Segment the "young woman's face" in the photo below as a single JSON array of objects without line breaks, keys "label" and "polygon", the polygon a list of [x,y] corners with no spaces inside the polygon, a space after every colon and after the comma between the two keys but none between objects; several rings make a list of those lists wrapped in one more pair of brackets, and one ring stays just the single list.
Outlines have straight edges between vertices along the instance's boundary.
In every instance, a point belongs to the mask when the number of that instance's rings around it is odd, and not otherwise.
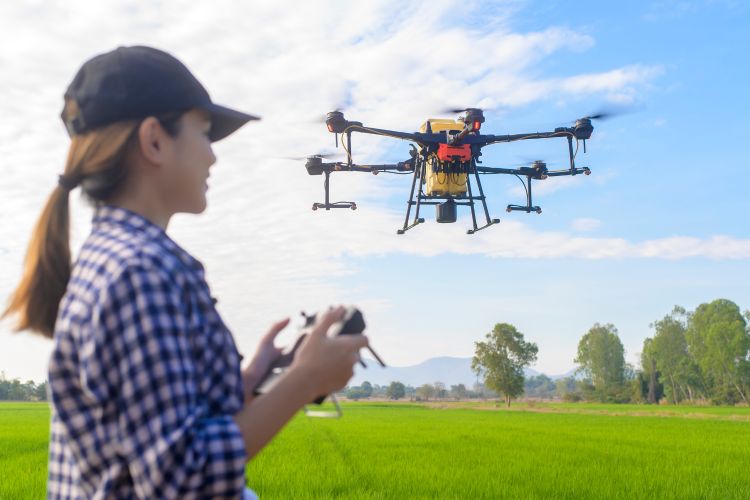
[{"label": "young woman's face", "polygon": [[206,192],[208,188],[207,180],[209,176],[209,169],[216,161],[209,138],[210,126],[209,114],[205,111],[194,109],[182,115],[180,131],[173,140],[168,168],[166,173],[169,180],[164,184],[164,194],[172,212],[202,213],[206,207]]}]

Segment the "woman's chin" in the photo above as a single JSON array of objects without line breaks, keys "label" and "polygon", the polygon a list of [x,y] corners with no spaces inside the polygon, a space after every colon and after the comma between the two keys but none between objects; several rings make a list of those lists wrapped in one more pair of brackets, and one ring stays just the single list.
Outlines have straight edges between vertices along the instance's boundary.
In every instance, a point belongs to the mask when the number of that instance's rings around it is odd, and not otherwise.
[{"label": "woman's chin", "polygon": [[205,194],[199,199],[197,199],[187,207],[184,211],[185,213],[198,214],[202,213],[206,210],[207,206],[207,200]]}]

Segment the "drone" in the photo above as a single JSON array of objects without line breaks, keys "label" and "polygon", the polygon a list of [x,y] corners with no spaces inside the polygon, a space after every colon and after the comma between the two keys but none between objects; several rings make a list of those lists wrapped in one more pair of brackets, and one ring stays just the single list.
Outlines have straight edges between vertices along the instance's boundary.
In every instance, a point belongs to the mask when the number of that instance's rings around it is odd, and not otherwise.
[{"label": "drone", "polygon": [[[593,133],[592,120],[605,119],[610,113],[600,113],[577,119],[572,126],[556,128],[552,131],[503,135],[484,134],[480,131],[485,119],[483,111],[479,107],[447,110],[460,116],[456,119],[428,119],[421,126],[419,132],[410,133],[364,126],[361,122],[349,121],[339,109],[326,114],[325,123],[329,132],[334,134],[336,147],[341,143],[347,157],[345,162],[325,162],[327,155],[315,155],[307,157],[305,166],[309,175],[324,175],[324,202],[312,204],[312,210],[346,208],[357,210],[357,203],[349,201],[330,202],[330,173],[344,171],[412,175],[411,187],[403,226],[396,231],[400,235],[426,221],[419,215],[423,205],[435,205],[437,223],[454,223],[457,219],[457,206],[466,206],[470,208],[473,227],[466,231],[470,235],[500,222],[498,218],[491,218],[480,176],[501,174],[514,175],[524,184],[526,204],[509,204],[505,210],[509,213],[516,211],[541,214],[541,208],[533,204],[531,182],[559,176],[591,175],[589,167],[577,167],[575,161],[580,140],[586,153],[586,142]],[[480,160],[483,148],[495,144],[534,139],[562,138],[567,140],[570,167],[562,170],[549,170],[545,161],[538,160],[517,168],[485,167]],[[352,136],[355,132],[404,140],[411,143],[410,159],[393,164],[355,164],[352,154]],[[478,226],[476,202],[480,202],[484,213],[484,225]]]}]

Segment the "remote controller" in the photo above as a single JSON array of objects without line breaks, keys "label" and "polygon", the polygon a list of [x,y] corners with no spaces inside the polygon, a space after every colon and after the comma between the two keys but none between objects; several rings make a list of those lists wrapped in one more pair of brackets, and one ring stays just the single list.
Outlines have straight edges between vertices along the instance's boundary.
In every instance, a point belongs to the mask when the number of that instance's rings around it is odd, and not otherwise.
[{"label": "remote controller", "polygon": [[[298,347],[299,349],[308,333],[303,333],[298,337],[294,343],[283,349],[281,354],[269,368],[254,391],[256,395],[268,392],[278,380],[279,376],[292,362]],[[331,326],[328,333],[333,336],[338,335],[362,334],[366,326],[362,313],[355,306],[347,306],[343,319]],[[316,315],[309,316],[305,315],[306,321],[305,328],[314,326]],[[384,367],[385,365],[377,354],[371,348],[369,349],[380,365]],[[320,405],[325,399],[327,395],[317,397],[313,402]],[[361,365],[366,367],[365,363],[360,361]]]}]

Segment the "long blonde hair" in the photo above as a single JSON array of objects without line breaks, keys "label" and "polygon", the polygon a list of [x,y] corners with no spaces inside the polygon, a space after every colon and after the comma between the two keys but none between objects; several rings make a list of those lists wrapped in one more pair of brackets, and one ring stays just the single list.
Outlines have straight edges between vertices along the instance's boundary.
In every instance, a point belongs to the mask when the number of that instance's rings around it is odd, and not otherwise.
[{"label": "long blonde hair", "polygon": [[[18,316],[14,331],[30,330],[52,339],[59,305],[67,287],[71,272],[69,197],[70,189],[80,184],[85,197],[92,203],[106,200],[113,195],[122,184],[127,174],[124,158],[131,147],[137,144],[137,132],[140,121],[122,121],[72,137],[63,175],[64,179],[52,192],[34,228],[24,262],[22,277],[0,319],[12,315]],[[75,101],[68,100],[64,112],[65,117],[74,117],[79,113]]]}]

